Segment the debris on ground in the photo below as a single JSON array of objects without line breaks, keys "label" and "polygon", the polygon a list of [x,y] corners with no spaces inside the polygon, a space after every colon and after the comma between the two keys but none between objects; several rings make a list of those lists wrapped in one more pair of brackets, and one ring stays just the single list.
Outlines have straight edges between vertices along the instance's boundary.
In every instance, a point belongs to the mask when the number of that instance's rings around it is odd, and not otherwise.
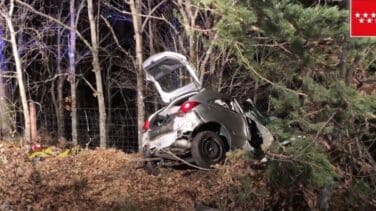
[{"label": "debris on ground", "polygon": [[[33,162],[30,158],[30,153],[23,147],[16,143],[0,141],[0,210],[80,210],[87,209],[94,210],[197,210],[201,207],[216,210],[240,210],[249,209],[262,210],[272,208],[283,209],[298,208],[305,209],[319,206],[319,197],[321,193],[317,193],[308,187],[297,186],[298,189],[273,189],[268,178],[267,161],[256,161],[248,156],[244,151],[234,151],[227,155],[227,159],[223,165],[216,165],[213,170],[203,171],[187,167],[179,168],[161,168],[158,175],[149,174],[143,167],[143,157],[136,153],[127,154],[119,150],[111,149],[82,150],[76,153],[68,153],[64,156],[49,156],[41,162]],[[340,185],[335,189],[331,189],[332,200],[337,200],[344,203],[340,204],[330,200],[330,207],[340,209],[346,206],[342,198],[346,194],[344,185]],[[296,200],[297,196],[302,198],[297,206],[291,207],[284,205],[290,199]],[[53,147],[43,148],[48,151],[53,149]],[[59,149],[60,154],[67,150]]]},{"label": "debris on ground", "polygon": [[[42,162],[31,162],[28,154],[20,145],[4,142],[0,142],[1,159],[0,164],[0,206],[14,210],[22,210],[31,209],[35,210],[50,209],[72,210],[85,209],[112,209],[128,207],[135,207],[139,209],[193,209],[198,204],[208,206],[219,203],[212,200],[221,194],[222,205],[229,207],[236,207],[234,199],[228,198],[233,192],[223,193],[230,190],[227,186],[235,187],[241,185],[234,177],[235,171],[237,176],[246,177],[255,175],[245,161],[227,166],[220,166],[212,171],[202,171],[191,169],[178,170],[165,168],[160,170],[160,174],[156,176],[150,175],[139,165],[139,161],[143,159],[139,154],[126,154],[121,151],[113,149],[102,149],[82,151],[80,153],[62,157],[58,156],[50,156]],[[261,207],[264,199],[254,201],[255,207]],[[257,186],[266,186],[261,183]],[[220,177],[218,172],[222,172]]]}]

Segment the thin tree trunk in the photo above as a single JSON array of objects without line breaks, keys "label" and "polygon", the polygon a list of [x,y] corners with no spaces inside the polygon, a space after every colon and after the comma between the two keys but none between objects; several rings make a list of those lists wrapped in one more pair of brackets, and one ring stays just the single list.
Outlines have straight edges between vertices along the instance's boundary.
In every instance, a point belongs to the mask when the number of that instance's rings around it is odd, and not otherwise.
[{"label": "thin tree trunk", "polygon": [[[11,116],[11,112],[6,92],[6,87],[4,77],[0,76],[0,127],[0,139],[5,136],[10,136],[12,132],[13,128],[13,126]],[[5,43],[3,39],[4,33],[3,34],[3,29],[0,25],[0,74],[4,74],[6,70],[4,51],[5,47]]]},{"label": "thin tree trunk", "polygon": [[[154,54],[155,54],[154,40],[153,25],[153,19],[150,19],[148,22],[148,26],[149,42],[149,52],[150,56]],[[151,1],[148,1],[148,5],[149,13],[153,10],[152,9]]]},{"label": "thin tree trunk", "polygon": [[[188,44],[189,48],[188,52],[189,52],[190,61],[192,61],[192,63],[195,59],[194,39],[194,32],[191,27],[193,27],[195,23],[194,22],[196,18],[195,15],[192,14],[191,7],[191,0],[178,0],[177,2],[179,5],[180,12],[182,16],[184,21],[183,23],[187,38],[188,38]],[[197,66],[198,67],[198,64],[196,64]],[[200,68],[196,68],[199,69],[201,69]]]},{"label": "thin tree trunk", "polygon": [[65,136],[65,129],[64,112],[63,91],[63,87],[65,78],[62,74],[61,61],[62,61],[61,48],[62,42],[61,44],[62,35],[62,31],[61,27],[59,27],[57,39],[57,71],[59,75],[57,90],[57,112],[56,110],[57,118],[58,134],[58,138],[61,138]]},{"label": "thin tree trunk", "polygon": [[103,87],[103,82],[102,78],[100,65],[99,60],[99,49],[97,35],[97,31],[95,23],[95,20],[93,12],[94,11],[93,6],[93,0],[87,0],[88,4],[88,12],[90,27],[91,36],[92,52],[92,60],[93,70],[95,74],[96,82],[96,95],[98,103],[99,113],[99,117],[100,147],[105,148],[106,146],[107,137],[106,128],[106,114],[104,98]]},{"label": "thin tree trunk", "polygon": [[347,71],[347,57],[348,51],[346,46],[342,46],[342,50],[340,58],[339,66],[342,78],[345,80]]},{"label": "thin tree trunk", "polygon": [[13,25],[12,18],[14,7],[14,0],[10,0],[10,7],[9,14],[5,16],[6,21],[10,32],[11,44],[16,67],[16,75],[19,87],[19,89],[22,105],[24,116],[24,127],[25,129],[24,134],[24,138],[26,142],[30,143],[31,141],[30,120],[28,104],[23,77],[23,73],[21,63],[20,55],[19,55],[17,43],[16,38],[16,33]]},{"label": "thin tree trunk", "polygon": [[[76,40],[76,35],[75,30],[70,30],[68,45],[69,68],[69,75],[68,79],[70,84],[71,96],[71,119],[72,141],[75,146],[76,145],[78,144],[77,120],[77,104],[76,81],[76,77],[75,62]],[[75,23],[76,19],[75,14],[75,0],[70,0],[70,28],[74,29],[76,24]]]},{"label": "thin tree trunk", "polygon": [[34,102],[30,102],[29,105],[30,113],[31,131],[31,138],[32,142],[36,142],[38,139],[37,122],[36,111],[35,104]]},{"label": "thin tree trunk", "polygon": [[345,83],[346,85],[350,85],[353,77],[353,75],[359,63],[361,58],[360,54],[356,54],[356,55],[351,66],[351,68],[348,68],[345,75]]},{"label": "thin tree trunk", "polygon": [[106,77],[106,82],[107,86],[106,86],[107,104],[108,102],[107,108],[107,112],[106,127],[107,137],[110,137],[110,128],[112,120],[112,92],[111,94],[112,89],[112,85],[110,81],[110,76],[111,78],[110,72],[112,65],[112,60],[110,57],[110,63],[108,67],[107,66]]},{"label": "thin tree trunk", "polygon": [[[5,85],[2,77],[0,77],[0,124],[0,140],[2,137],[6,137],[11,135],[13,130],[13,125],[11,115],[11,111],[5,89]],[[1,72],[4,70],[0,69],[0,73]]]},{"label": "thin tree trunk", "polygon": [[[148,23],[148,27],[149,43],[149,54],[150,56],[154,54],[155,54],[154,38],[153,27],[153,19],[150,19]],[[154,94],[152,94],[153,98],[154,111],[155,113],[158,109],[158,96]],[[149,13],[153,10],[152,9],[151,1],[148,1],[148,5]],[[150,96],[148,92],[146,95],[146,96]]]},{"label": "thin tree trunk", "polygon": [[144,117],[145,113],[144,108],[144,80],[142,65],[143,59],[143,54],[142,49],[143,41],[141,31],[141,0],[130,0],[130,7],[132,15],[133,22],[134,32],[135,33],[134,38],[136,42],[136,52],[137,84],[137,115],[138,137],[138,141],[139,151],[141,151],[142,141],[142,129],[144,121]]},{"label": "thin tree trunk", "polygon": [[[210,72],[209,70],[210,77],[213,77],[215,69],[215,62],[214,58],[211,57],[213,50],[215,41],[218,39],[218,33],[216,33],[211,41],[210,45],[205,54],[205,56],[201,64],[199,69],[200,73],[200,83],[203,84],[207,67],[208,60],[209,62],[210,60]],[[212,78],[209,79],[212,80]]]},{"label": "thin tree trunk", "polygon": [[[51,96],[51,100],[53,105],[56,116],[57,117],[58,115],[58,105],[57,98],[56,89],[55,82],[52,82],[50,88],[49,87],[49,92]],[[59,118],[55,118],[57,119]]]}]

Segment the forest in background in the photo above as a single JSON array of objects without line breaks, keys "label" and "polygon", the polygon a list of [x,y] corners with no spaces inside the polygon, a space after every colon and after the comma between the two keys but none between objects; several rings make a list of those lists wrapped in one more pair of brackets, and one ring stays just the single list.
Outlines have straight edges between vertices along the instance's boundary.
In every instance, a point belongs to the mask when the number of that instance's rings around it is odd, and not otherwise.
[{"label": "forest in background", "polygon": [[359,207],[375,206],[376,140],[376,38],[349,38],[349,1],[279,0],[264,1],[260,0],[154,0],[144,1],[138,0],[64,1],[50,0],[40,1],[2,0],[0,4],[0,64],[0,126],[3,139],[16,135],[24,135],[25,142],[32,142],[29,103],[34,101],[42,110],[49,108],[55,112],[58,124],[55,139],[66,136],[66,116],[71,121],[69,140],[77,144],[77,108],[85,106],[96,107],[99,112],[99,138],[101,147],[106,147],[108,132],[106,125],[112,118],[107,111],[113,107],[129,106],[136,109],[137,123],[140,132],[145,117],[162,105],[152,85],[145,83],[141,64],[144,59],[157,52],[168,50],[183,53],[196,68],[201,81],[208,87],[241,99],[251,97],[263,114],[269,117],[268,126],[277,140],[268,154],[272,161],[268,168],[268,181],[287,198],[308,190],[324,193],[340,189],[346,192],[350,206]]}]

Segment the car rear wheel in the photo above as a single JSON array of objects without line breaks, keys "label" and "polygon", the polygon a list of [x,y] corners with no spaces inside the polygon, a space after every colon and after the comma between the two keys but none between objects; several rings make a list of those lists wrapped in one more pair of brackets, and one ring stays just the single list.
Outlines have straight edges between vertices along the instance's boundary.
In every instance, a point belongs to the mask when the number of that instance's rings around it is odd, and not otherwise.
[{"label": "car rear wheel", "polygon": [[200,132],[193,138],[191,150],[192,157],[195,163],[200,166],[203,167],[209,167],[214,164],[218,163],[224,160],[226,151],[224,143],[222,139],[219,135],[212,131],[203,131],[201,132]]}]

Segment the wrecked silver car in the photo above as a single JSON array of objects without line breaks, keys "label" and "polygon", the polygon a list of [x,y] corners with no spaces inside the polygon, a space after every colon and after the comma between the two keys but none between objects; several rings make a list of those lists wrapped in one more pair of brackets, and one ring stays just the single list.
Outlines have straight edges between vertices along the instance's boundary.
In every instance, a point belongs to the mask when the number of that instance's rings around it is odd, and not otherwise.
[{"label": "wrecked silver car", "polygon": [[237,100],[213,91],[202,87],[197,77],[194,69],[188,62],[185,56],[172,52],[163,52],[152,56],[146,60],[143,64],[147,80],[152,82],[159,93],[163,102],[167,105],[153,114],[145,121],[143,135],[143,151],[146,157],[155,157],[170,160],[180,159],[190,163],[194,163],[199,166],[204,167],[208,167],[213,164],[221,162],[225,157],[225,153],[230,150],[241,148],[250,151],[254,151],[255,149],[266,150],[272,143],[273,137],[269,131],[260,121],[252,101],[248,100],[245,105],[249,105],[244,108],[240,106]]}]

